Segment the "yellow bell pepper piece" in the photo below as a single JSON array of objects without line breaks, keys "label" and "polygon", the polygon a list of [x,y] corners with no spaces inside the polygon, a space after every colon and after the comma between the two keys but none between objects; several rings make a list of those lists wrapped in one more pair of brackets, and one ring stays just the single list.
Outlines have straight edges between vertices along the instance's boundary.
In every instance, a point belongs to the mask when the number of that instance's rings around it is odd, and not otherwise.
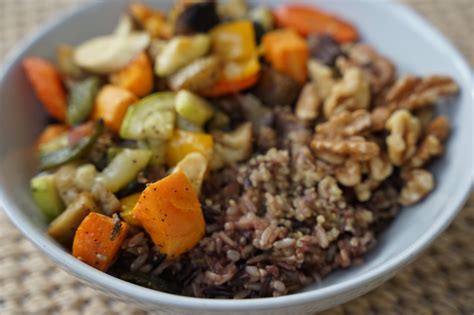
[{"label": "yellow bell pepper piece", "polygon": [[256,52],[255,35],[254,29],[252,23],[247,20],[241,21],[221,24],[211,30],[211,36],[214,53],[225,61],[234,60],[244,60],[252,58]]},{"label": "yellow bell pepper piece", "polygon": [[250,77],[254,75],[260,71],[260,65],[258,57],[255,53],[251,58],[241,61],[229,61],[223,65],[222,76],[221,80],[228,81],[241,80],[241,79]]},{"label": "yellow bell pepper piece", "polygon": [[133,213],[132,211],[138,201],[139,197],[140,197],[141,193],[136,193],[131,195],[130,195],[121,199],[120,200],[121,206],[120,213],[120,217],[126,222],[131,225],[137,226],[139,225],[138,221],[134,218]]},{"label": "yellow bell pepper piece", "polygon": [[184,157],[190,153],[194,152],[198,152],[202,154],[209,161],[211,157],[213,149],[213,139],[210,134],[189,132],[190,131],[176,130],[171,138],[168,143],[166,151],[166,161],[169,167],[174,166],[180,162]]}]

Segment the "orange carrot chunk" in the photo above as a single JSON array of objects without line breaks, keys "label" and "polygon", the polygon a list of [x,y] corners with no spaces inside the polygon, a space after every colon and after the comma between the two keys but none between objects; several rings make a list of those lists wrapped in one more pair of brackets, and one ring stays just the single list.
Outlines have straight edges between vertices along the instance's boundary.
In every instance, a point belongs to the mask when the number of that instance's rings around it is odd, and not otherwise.
[{"label": "orange carrot chunk", "polygon": [[30,81],[37,96],[42,103],[48,113],[55,118],[61,121],[65,121],[66,118],[67,102],[65,90],[59,73],[53,65],[44,59],[36,57],[29,57],[24,59],[22,63],[29,81]]},{"label": "orange carrot chunk", "polygon": [[153,72],[151,63],[146,53],[141,52],[131,63],[124,68],[116,72],[111,75],[111,83],[120,87],[124,88],[128,90],[137,96],[142,97],[148,95],[152,91],[153,87]]},{"label": "orange carrot chunk", "polygon": [[114,261],[123,242],[127,235],[129,227],[128,224],[119,220],[116,223],[112,218],[92,211],[82,222],[75,233],[72,250],[73,256],[86,263],[102,271],[106,271]]},{"label": "orange carrot chunk", "polygon": [[150,236],[155,245],[159,247],[161,253],[165,254],[170,258],[177,256],[193,248],[202,238],[205,232],[205,223],[200,203],[191,183],[182,171],[172,174],[148,186],[143,192],[133,210],[133,214],[136,220],[140,223]]},{"label": "orange carrot chunk", "polygon": [[116,132],[120,131],[121,124],[129,106],[138,101],[138,98],[128,90],[123,88],[112,85],[105,85],[98,93],[96,97],[96,101],[92,116],[95,119],[102,119],[107,127]]},{"label": "orange carrot chunk", "polygon": [[356,41],[359,36],[356,28],[349,23],[341,19],[320,10],[312,6],[297,4],[287,4],[277,7],[273,12],[276,23],[279,27],[287,27],[296,29],[301,35],[306,36],[312,33],[317,34],[327,34],[331,36],[341,43]]},{"label": "orange carrot chunk", "polygon": [[65,133],[69,130],[68,126],[61,124],[50,124],[43,130],[39,136],[36,141],[36,148],[39,148],[40,146]]},{"label": "orange carrot chunk", "polygon": [[309,49],[305,40],[297,33],[291,29],[279,29],[265,34],[262,40],[265,57],[275,69],[290,76],[294,79],[302,84],[306,81],[307,75],[307,64],[309,57]]}]

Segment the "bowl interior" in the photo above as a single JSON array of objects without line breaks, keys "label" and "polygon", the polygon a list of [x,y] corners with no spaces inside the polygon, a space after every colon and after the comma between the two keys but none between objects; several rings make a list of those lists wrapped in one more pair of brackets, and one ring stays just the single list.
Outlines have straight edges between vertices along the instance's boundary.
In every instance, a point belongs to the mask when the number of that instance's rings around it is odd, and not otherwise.
[{"label": "bowl interior", "polygon": [[[414,73],[419,75],[444,74],[451,76],[461,85],[462,93],[438,108],[439,112],[448,116],[453,128],[444,156],[431,165],[430,169],[434,172],[437,184],[436,191],[420,204],[403,210],[396,219],[380,237],[378,245],[368,256],[364,264],[342,271],[336,272],[321,283],[308,286],[304,291],[318,291],[324,288],[340,287],[352,279],[363,277],[372,270],[379,269],[413,246],[417,246],[417,251],[449,222],[465,196],[471,181],[472,157],[472,126],[472,90],[468,68],[457,52],[434,31],[398,5],[384,1],[333,0],[329,1],[299,1],[313,3],[353,22],[359,29],[364,40],[390,58],[397,66],[399,73]],[[2,73],[0,92],[0,181],[2,188],[2,199],[8,213],[27,235],[34,236],[36,244],[48,251],[53,250],[60,255],[54,258],[69,266],[82,263],[68,258],[66,253],[44,234],[46,223],[31,199],[29,191],[29,179],[34,173],[35,163],[31,148],[37,135],[45,124],[45,115],[32,92],[21,68],[21,58],[30,55],[42,56],[53,60],[55,47],[60,43],[77,44],[94,36],[111,32],[126,7],[127,0],[110,1],[97,1],[53,25],[49,26],[36,37],[21,47]],[[169,7],[170,1],[156,1],[147,1],[163,8]],[[273,1],[267,0],[258,2],[274,5],[286,1]],[[409,257],[405,256],[403,263],[407,263]],[[437,231],[432,231],[436,221]],[[424,238],[424,244],[416,243]]]}]

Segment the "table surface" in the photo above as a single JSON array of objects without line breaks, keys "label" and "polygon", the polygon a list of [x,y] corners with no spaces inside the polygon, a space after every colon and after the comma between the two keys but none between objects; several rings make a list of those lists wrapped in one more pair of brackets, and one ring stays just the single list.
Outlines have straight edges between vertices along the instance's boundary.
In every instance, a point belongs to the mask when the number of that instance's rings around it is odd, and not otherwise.
[{"label": "table surface", "polygon": [[[474,314],[474,223],[474,195],[473,193],[464,208],[449,228],[420,258],[397,274],[394,278],[375,290],[353,301],[324,312],[325,315],[342,314]],[[57,267],[14,228],[0,210],[0,314],[145,314],[145,312],[132,305],[107,297],[102,293],[80,283],[73,277]],[[82,0],[0,0],[0,63],[11,48],[28,33],[36,29],[42,22],[51,18],[66,7],[79,4]],[[474,0],[403,0],[424,15],[448,37],[464,54],[470,63],[474,66]]]}]

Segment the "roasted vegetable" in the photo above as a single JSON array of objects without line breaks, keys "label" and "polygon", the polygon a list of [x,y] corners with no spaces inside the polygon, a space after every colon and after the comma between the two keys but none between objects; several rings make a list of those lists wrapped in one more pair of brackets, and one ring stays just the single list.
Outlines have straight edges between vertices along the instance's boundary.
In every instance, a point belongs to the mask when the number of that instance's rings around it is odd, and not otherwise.
[{"label": "roasted vegetable", "polygon": [[57,241],[65,246],[71,246],[76,230],[86,216],[91,212],[98,212],[99,210],[90,193],[81,193],[58,217],[51,222],[48,228],[48,234]]},{"label": "roasted vegetable", "polygon": [[194,123],[198,126],[202,127],[213,115],[213,110],[209,103],[204,99],[190,92],[185,90],[181,90],[176,94],[175,107],[178,114],[185,119]]},{"label": "roasted vegetable", "polygon": [[153,72],[152,65],[146,53],[140,52],[132,61],[132,62],[122,69],[110,75],[110,80],[112,84],[128,90],[138,97],[142,97],[147,95],[153,90]]},{"label": "roasted vegetable", "polygon": [[98,91],[100,80],[96,77],[91,77],[80,82],[73,84],[70,90],[67,113],[67,120],[70,125],[76,125],[81,123],[89,117],[93,108],[95,100],[96,95]]},{"label": "roasted vegetable", "polygon": [[171,293],[176,294],[179,290],[175,282],[165,280],[160,277],[152,275],[148,273],[134,272],[120,272],[117,276],[121,279],[144,287],[163,292]]},{"label": "roasted vegetable", "polygon": [[283,27],[293,28],[303,35],[306,36],[311,33],[318,34],[329,34],[339,42],[350,42],[358,40],[358,32],[351,24],[327,13],[317,9],[313,6],[289,3],[278,7],[273,12],[278,26]]},{"label": "roasted vegetable", "polygon": [[30,57],[23,59],[22,63],[28,78],[38,98],[42,103],[46,111],[55,118],[61,121],[66,121],[66,116],[67,104],[66,95],[60,75],[54,66],[45,59],[34,57]]},{"label": "roasted vegetable", "polygon": [[123,220],[129,224],[134,226],[138,226],[139,224],[137,220],[133,217],[133,209],[137,203],[140,197],[141,193],[137,193],[130,195],[121,199],[120,198],[121,207],[120,212],[120,216]]},{"label": "roasted vegetable", "polygon": [[223,19],[231,19],[229,20],[238,19],[244,19],[248,12],[248,8],[247,4],[245,0],[228,0],[226,1],[218,1],[217,6],[219,16]]},{"label": "roasted vegetable", "polygon": [[252,150],[252,127],[251,123],[245,123],[229,133],[219,132],[214,132],[213,135],[215,142],[213,154],[210,164],[210,168],[213,170],[221,168],[227,165],[232,165],[240,161],[242,161],[250,157]]},{"label": "roasted vegetable", "polygon": [[171,138],[168,142],[166,150],[166,161],[169,166],[174,166],[181,161],[184,157],[190,153],[194,152],[198,152],[202,154],[209,160],[212,155],[213,139],[211,135],[203,133],[197,133],[179,130],[176,130]]},{"label": "roasted vegetable", "polygon": [[176,115],[174,110],[175,94],[171,92],[159,92],[150,95],[142,99],[133,106],[128,109],[122,124],[120,131],[120,136],[125,139],[137,140],[144,139],[168,139],[172,136],[175,124],[175,117]]},{"label": "roasted vegetable", "polygon": [[218,56],[225,61],[240,60],[247,60],[254,57],[256,50],[255,35],[252,22],[244,20],[242,21],[221,24],[212,29],[211,33],[213,52]]},{"label": "roasted vegetable", "polygon": [[151,151],[147,150],[123,149],[99,175],[97,176],[96,181],[102,183],[110,192],[116,192],[123,188],[137,176],[138,172],[145,168],[149,161],[152,155]]},{"label": "roasted vegetable", "polygon": [[315,58],[319,61],[325,65],[332,66],[335,64],[337,58],[343,54],[341,46],[332,37],[325,34],[320,35],[314,34],[310,34],[308,37],[308,44],[310,52],[312,58]]},{"label": "roasted vegetable", "polygon": [[253,90],[256,96],[266,105],[271,107],[281,105],[292,105],[298,96],[300,89],[299,83],[287,75],[281,73],[270,67],[266,66],[262,68],[260,79]]},{"label": "roasted vegetable", "polygon": [[[50,124],[44,129],[38,137],[35,143],[36,148],[40,151],[43,146],[49,145],[47,144],[53,141],[62,135],[65,135],[69,129],[68,126],[61,124]],[[67,137],[63,137],[66,141],[66,145],[67,143]]]},{"label": "roasted vegetable", "polygon": [[178,36],[171,39],[161,51],[159,55],[157,56],[155,64],[155,73],[159,76],[163,77],[168,76],[176,72],[183,67],[189,64],[193,61],[205,55],[209,50],[211,42],[209,35],[199,34],[200,35],[188,36]]},{"label": "roasted vegetable", "polygon": [[266,32],[270,31],[274,28],[274,24],[273,17],[271,10],[267,7],[263,6],[253,8],[249,13],[249,16],[251,20],[261,26],[264,32]]},{"label": "roasted vegetable", "polygon": [[79,66],[75,63],[74,58],[74,48],[70,46],[66,45],[62,45],[57,48],[56,52],[56,56],[58,67],[58,69],[63,76],[68,77],[74,79],[78,79],[83,77],[84,73]]},{"label": "roasted vegetable", "polygon": [[191,183],[193,187],[195,192],[199,195],[204,177],[206,173],[207,169],[208,161],[205,156],[198,152],[192,152],[185,156],[176,166],[173,171],[173,173],[180,172],[180,171],[184,173]]},{"label": "roasted vegetable", "polygon": [[123,88],[112,85],[103,86],[97,95],[94,109],[92,117],[95,119],[102,119],[107,127],[116,132],[120,130],[124,117],[129,107],[139,100],[138,98],[131,92]]},{"label": "roasted vegetable", "polygon": [[178,17],[176,21],[175,28],[175,34],[180,35],[188,35],[196,33],[204,33],[208,31],[217,24],[219,23],[219,18],[216,11],[216,6],[215,1],[205,0],[206,1],[197,2],[187,5]]},{"label": "roasted vegetable", "polygon": [[247,77],[239,79],[231,80],[225,80],[225,79],[218,81],[215,85],[208,89],[201,91],[200,94],[204,96],[211,97],[216,97],[223,96],[229,94],[233,94],[251,87],[256,84],[260,77],[259,72],[252,74]]},{"label": "roasted vegetable", "polygon": [[53,219],[59,215],[64,209],[64,205],[62,201],[56,188],[55,183],[54,175],[50,174],[43,175],[38,175],[32,178],[30,184],[33,198],[38,207],[42,210],[43,214],[49,219]]},{"label": "roasted vegetable", "polygon": [[189,90],[194,92],[198,92],[207,88],[209,88],[219,80],[220,70],[220,64],[218,59],[214,56],[199,58],[186,66],[168,78],[171,89],[175,91],[183,89]]},{"label": "roasted vegetable", "polygon": [[87,215],[78,228],[75,234],[72,249],[73,256],[86,263],[102,271],[106,271],[114,261],[128,232],[129,227],[127,223],[121,221],[117,218],[111,218],[101,214],[92,212]]},{"label": "roasted vegetable", "polygon": [[154,183],[147,186],[133,210],[133,214],[150,236],[155,245],[159,247],[161,253],[166,254],[168,258],[172,258],[185,252],[193,248],[201,239],[204,235],[205,229],[205,223],[200,204],[195,191],[191,183],[183,172],[176,172]]},{"label": "roasted vegetable", "polygon": [[132,3],[129,7],[131,13],[133,17],[152,37],[157,38],[169,38],[171,35],[171,26],[168,22],[164,13],[160,11],[140,3]]},{"label": "roasted vegetable", "polygon": [[150,36],[144,32],[134,32],[128,35],[113,35],[97,37],[86,41],[76,48],[74,56],[75,62],[81,67],[93,73],[106,74],[116,71],[124,67],[132,61],[135,56],[146,48],[150,42]]},{"label": "roasted vegetable", "polygon": [[52,152],[40,154],[39,161],[39,169],[44,170],[56,167],[79,158],[86,154],[95,142],[103,130],[103,124],[100,120],[94,123],[89,123],[85,126],[76,127],[76,129],[88,129],[86,134],[75,139],[74,130],[72,130],[68,136],[69,140],[69,144],[68,146]]},{"label": "roasted vegetable", "polygon": [[309,57],[309,51],[308,46],[304,38],[300,37],[293,29],[280,29],[265,34],[262,39],[262,41],[265,57],[275,69],[284,73],[290,76],[301,84],[305,83],[307,76],[307,64]]},{"label": "roasted vegetable", "polygon": [[97,174],[98,174],[96,169],[94,165],[92,164],[85,164],[80,166],[76,169],[75,176],[75,183],[77,187],[78,188],[84,191],[90,191],[94,185]]}]

